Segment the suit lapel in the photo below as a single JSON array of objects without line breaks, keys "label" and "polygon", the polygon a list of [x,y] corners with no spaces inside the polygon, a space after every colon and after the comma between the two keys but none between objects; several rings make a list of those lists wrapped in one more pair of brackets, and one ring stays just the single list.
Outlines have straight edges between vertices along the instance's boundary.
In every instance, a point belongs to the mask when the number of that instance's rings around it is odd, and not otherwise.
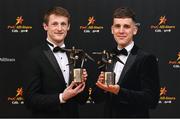
[{"label": "suit lapel", "polygon": [[132,66],[135,61],[137,54],[137,52],[138,48],[135,44],[133,48],[131,51],[131,53],[130,53],[128,58],[122,71],[118,84],[122,83],[122,82],[124,78],[124,77],[128,71]]},{"label": "suit lapel", "polygon": [[56,59],[49,47],[47,46],[49,48],[45,48],[43,51],[43,52],[49,61],[53,68],[55,70],[61,80],[63,77],[64,84],[65,82],[62,72]]}]

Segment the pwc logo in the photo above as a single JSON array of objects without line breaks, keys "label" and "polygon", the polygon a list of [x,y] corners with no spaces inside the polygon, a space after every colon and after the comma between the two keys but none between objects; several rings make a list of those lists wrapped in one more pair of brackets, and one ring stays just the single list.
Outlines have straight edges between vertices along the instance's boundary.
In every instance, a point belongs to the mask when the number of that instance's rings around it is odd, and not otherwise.
[{"label": "pwc logo", "polygon": [[168,104],[172,103],[176,101],[176,97],[174,96],[169,96],[168,94],[168,90],[166,86],[162,87],[160,89],[160,98],[159,103],[162,104]]},{"label": "pwc logo", "polygon": [[32,29],[32,26],[28,25],[25,25],[23,24],[24,20],[22,16],[18,16],[16,19],[16,21],[14,25],[8,25],[7,28],[9,30],[13,33],[23,33],[30,32],[28,31]]},{"label": "pwc logo", "polygon": [[84,25],[80,26],[80,29],[85,33],[99,33],[101,29],[102,31],[103,27],[104,26],[98,25],[95,24],[96,20],[94,16],[90,16],[88,19],[88,21],[87,25],[82,26]]},{"label": "pwc logo", "polygon": [[23,88],[21,87],[19,88],[17,88],[16,93],[16,95],[12,97],[8,97],[8,101],[12,104],[24,104],[23,92]]},{"label": "pwc logo", "polygon": [[153,31],[159,33],[162,32],[170,32],[177,27],[173,25],[169,25],[167,24],[168,20],[166,17],[167,16],[160,16],[158,23],[154,24],[156,25],[152,25],[151,24],[150,29],[155,30]]}]

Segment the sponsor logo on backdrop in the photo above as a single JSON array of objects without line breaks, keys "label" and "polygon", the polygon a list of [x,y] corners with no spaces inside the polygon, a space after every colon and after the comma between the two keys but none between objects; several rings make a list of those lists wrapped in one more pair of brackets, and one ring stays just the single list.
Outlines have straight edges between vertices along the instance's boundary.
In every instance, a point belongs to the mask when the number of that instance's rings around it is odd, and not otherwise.
[{"label": "sponsor logo on backdrop", "polygon": [[176,69],[180,69],[180,52],[177,53],[177,58],[173,60],[171,60],[167,63],[170,65],[172,65],[172,67]]},{"label": "sponsor logo on backdrop", "polygon": [[174,96],[169,96],[167,87],[163,86],[165,87],[161,87],[160,90],[160,98],[159,103],[162,104],[170,104],[176,101],[176,97]]},{"label": "sponsor logo on backdrop", "polygon": [[25,33],[30,32],[28,31],[32,29],[32,26],[23,24],[24,21],[23,16],[18,16],[16,19],[16,20],[15,24],[11,25],[8,25],[7,28],[9,30],[13,33]]},{"label": "sponsor logo on backdrop", "polygon": [[11,97],[8,97],[8,101],[12,104],[24,104],[23,92],[23,88],[22,87],[18,87],[20,88],[17,88],[16,93],[16,95]]},{"label": "sponsor logo on backdrop", "polygon": [[0,62],[15,62],[15,58],[12,58],[0,57]]},{"label": "sponsor logo on backdrop", "polygon": [[167,20],[166,16],[160,16],[159,21],[157,24],[153,25],[152,25],[149,27],[155,31],[153,32],[159,32],[157,33],[162,32],[170,32],[177,27],[174,25],[170,25],[166,22],[168,22],[168,18]]},{"label": "sponsor logo on backdrop", "polygon": [[99,33],[104,27],[102,25],[98,25],[94,22],[96,22],[96,18],[95,20],[94,16],[90,16],[88,19],[88,21],[87,25],[83,26],[80,26],[80,29],[85,33]]}]

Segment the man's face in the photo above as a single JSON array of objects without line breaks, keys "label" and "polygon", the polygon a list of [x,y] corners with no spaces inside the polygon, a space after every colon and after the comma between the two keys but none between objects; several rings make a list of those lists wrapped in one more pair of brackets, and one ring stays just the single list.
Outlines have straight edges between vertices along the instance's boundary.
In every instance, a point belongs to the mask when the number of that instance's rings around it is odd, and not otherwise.
[{"label": "man's face", "polygon": [[132,42],[133,38],[133,37],[137,32],[137,28],[134,22],[131,18],[114,18],[113,20],[113,24],[111,28],[111,31],[119,47],[123,48],[130,44]]},{"label": "man's face", "polygon": [[68,31],[70,28],[70,26],[68,22],[68,18],[63,16],[58,16],[53,14],[49,16],[49,21],[46,25],[45,23],[43,24],[44,28],[47,32],[47,36],[49,40],[56,44],[60,44],[64,43],[64,40],[66,36]]}]

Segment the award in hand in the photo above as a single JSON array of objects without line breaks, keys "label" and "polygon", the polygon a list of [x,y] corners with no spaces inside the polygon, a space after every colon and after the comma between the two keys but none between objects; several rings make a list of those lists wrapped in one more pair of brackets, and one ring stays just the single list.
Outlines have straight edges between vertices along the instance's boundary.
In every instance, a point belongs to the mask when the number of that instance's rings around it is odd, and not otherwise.
[{"label": "award in hand", "polygon": [[104,68],[103,69],[105,72],[105,77],[104,84],[109,85],[114,85],[115,83],[115,73],[113,72],[113,68],[111,68],[113,54],[110,53],[105,50],[102,51],[104,52],[93,52],[93,54],[100,55],[101,55],[101,61],[98,61],[97,64],[101,66],[97,67],[100,69]]},{"label": "award in hand", "polygon": [[79,83],[81,83],[83,79],[82,74],[83,74],[83,70],[84,62],[88,60],[86,59],[89,59],[93,61],[95,60],[92,58],[85,52],[81,49],[75,49],[74,45],[72,48],[73,49],[65,49],[66,51],[70,53],[70,58],[72,62],[71,61],[69,65],[73,65],[72,71],[73,75],[73,78],[74,82]]}]

